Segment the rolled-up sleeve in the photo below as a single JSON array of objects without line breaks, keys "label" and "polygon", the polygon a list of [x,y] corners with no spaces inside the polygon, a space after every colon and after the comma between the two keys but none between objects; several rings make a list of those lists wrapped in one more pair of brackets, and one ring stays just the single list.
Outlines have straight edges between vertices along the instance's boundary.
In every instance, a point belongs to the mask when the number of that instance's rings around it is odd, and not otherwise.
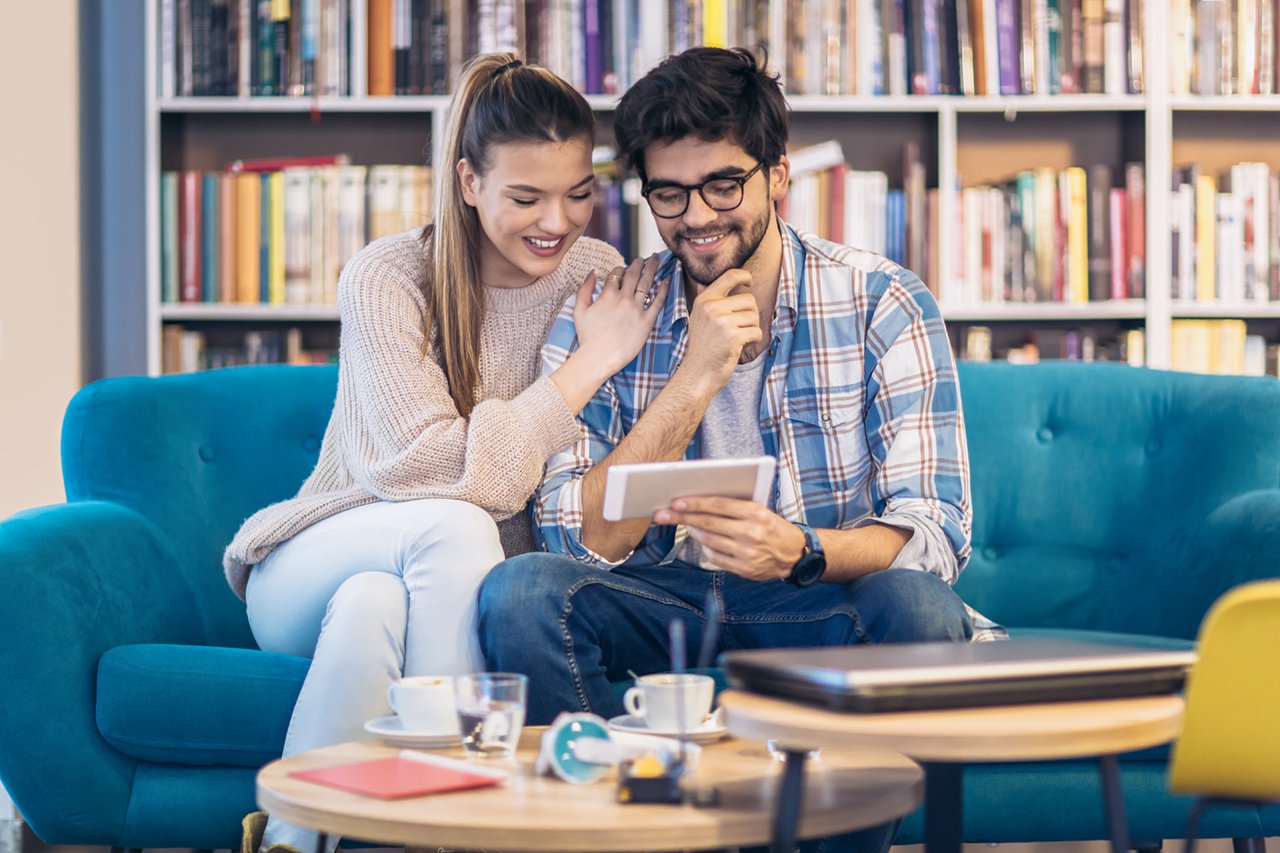
[{"label": "rolled-up sleeve", "polygon": [[952,584],[969,558],[972,523],[967,452],[958,380],[943,321],[933,297],[915,276],[902,269],[881,297],[869,324],[866,435],[875,470],[870,484],[876,517],[864,519],[861,524],[878,522],[912,532],[912,537],[892,565],[927,570]]}]

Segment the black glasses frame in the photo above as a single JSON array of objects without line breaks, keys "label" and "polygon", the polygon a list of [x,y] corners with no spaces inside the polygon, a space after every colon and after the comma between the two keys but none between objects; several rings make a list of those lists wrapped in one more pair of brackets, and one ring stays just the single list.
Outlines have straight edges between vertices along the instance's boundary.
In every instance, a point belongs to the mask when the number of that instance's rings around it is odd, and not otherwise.
[{"label": "black glasses frame", "polygon": [[[643,188],[642,193],[652,212],[657,217],[667,219],[679,218],[687,212],[689,201],[695,190],[708,207],[719,212],[728,212],[740,207],[745,196],[745,184],[766,165],[763,161],[759,161],[756,166],[741,176],[713,178],[698,184],[685,185],[666,183],[655,186],[648,185]],[[718,207],[707,198],[703,188],[708,184],[723,181],[735,182],[738,186],[739,193],[737,202],[729,207]],[[665,214],[656,211],[650,198],[651,193],[658,190],[669,190],[678,189],[685,191],[684,204],[678,212]]]}]

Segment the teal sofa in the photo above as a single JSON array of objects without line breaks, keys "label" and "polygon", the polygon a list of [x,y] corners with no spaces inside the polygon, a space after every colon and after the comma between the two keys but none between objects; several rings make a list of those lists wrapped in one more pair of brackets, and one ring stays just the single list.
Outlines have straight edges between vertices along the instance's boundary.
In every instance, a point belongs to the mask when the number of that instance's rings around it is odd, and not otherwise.
[{"label": "teal sofa", "polygon": [[[254,807],[253,777],[258,767],[278,754],[307,660],[256,651],[241,605],[222,580],[220,553],[244,516],[295,491],[314,463],[335,392],[333,367],[253,367],[171,377],[110,379],[85,387],[67,408],[61,450],[68,503],[29,510],[0,523],[0,684],[0,779],[34,832],[47,843],[150,847],[227,848],[238,844],[239,818]],[[1055,363],[1030,366],[962,364],[961,378],[973,475],[974,550],[959,587],[970,602],[1014,631],[1104,631],[1143,634],[1155,642],[1189,642],[1211,601],[1235,583],[1280,575],[1280,383],[1266,379],[1204,377],[1106,365]],[[990,842],[1104,838],[1098,773],[1090,762],[969,766],[964,782],[966,840]],[[1165,750],[1152,750],[1123,761],[1123,784],[1133,837],[1150,844],[1182,835],[1189,801],[1167,793]],[[1280,810],[1213,812],[1204,826],[1208,836],[1251,837],[1280,835]],[[905,821],[899,841],[920,840],[919,814]]]}]

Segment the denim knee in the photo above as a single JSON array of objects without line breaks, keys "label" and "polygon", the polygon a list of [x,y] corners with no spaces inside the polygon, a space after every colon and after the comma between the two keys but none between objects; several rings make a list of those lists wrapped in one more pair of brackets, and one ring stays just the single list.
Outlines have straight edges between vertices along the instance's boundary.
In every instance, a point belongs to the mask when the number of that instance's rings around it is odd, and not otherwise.
[{"label": "denim knee", "polygon": [[972,625],[961,600],[951,587],[934,574],[914,569],[888,569],[862,577],[851,586],[864,627],[876,642],[964,641],[972,636]]}]

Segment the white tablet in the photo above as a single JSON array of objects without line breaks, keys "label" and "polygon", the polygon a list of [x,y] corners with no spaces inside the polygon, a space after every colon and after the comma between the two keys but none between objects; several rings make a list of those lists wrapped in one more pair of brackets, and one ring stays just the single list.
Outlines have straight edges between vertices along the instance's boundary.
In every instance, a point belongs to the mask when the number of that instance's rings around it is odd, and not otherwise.
[{"label": "white tablet", "polygon": [[655,463],[621,464],[612,466],[608,469],[602,516],[609,521],[651,517],[657,510],[669,507],[674,499],[681,497],[716,496],[754,501],[767,506],[776,464],[775,457],[763,456],[752,458],[695,460]]}]

